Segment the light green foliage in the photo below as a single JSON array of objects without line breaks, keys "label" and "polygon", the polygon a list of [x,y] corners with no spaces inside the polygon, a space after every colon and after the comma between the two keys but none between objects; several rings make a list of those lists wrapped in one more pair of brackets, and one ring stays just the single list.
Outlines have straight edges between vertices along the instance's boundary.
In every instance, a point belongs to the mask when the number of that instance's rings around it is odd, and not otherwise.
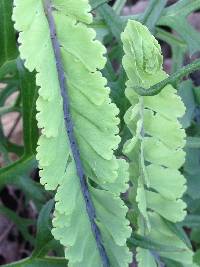
[{"label": "light green foliage", "polygon": [[[131,260],[131,256],[126,245],[126,240],[130,235],[129,223],[125,217],[127,210],[119,195],[127,190],[128,168],[126,161],[114,157],[113,150],[117,148],[120,140],[118,136],[118,110],[109,98],[109,90],[106,86],[106,81],[102,76],[99,70],[103,68],[106,61],[104,57],[105,49],[95,38],[95,32],[87,26],[92,20],[92,16],[89,12],[90,8],[87,0],[53,0],[52,3],[55,8],[53,14],[56,26],[57,36],[61,47],[62,61],[67,80],[71,112],[74,125],[74,129],[86,175],[89,188],[96,211],[97,221],[110,262],[112,267],[126,267]],[[25,65],[30,71],[37,70],[36,80],[39,87],[39,97],[37,101],[37,116],[38,124],[42,134],[38,142],[37,157],[40,167],[41,182],[47,190],[57,190],[56,196],[55,215],[53,221],[53,234],[66,248],[65,253],[70,266],[77,267],[101,267],[102,265],[92,232],[75,167],[64,125],[63,111],[55,59],[50,37],[49,26],[44,11],[42,0],[14,0],[15,5],[13,17],[16,30],[20,31],[19,38],[21,58],[25,60]]]},{"label": "light green foliage", "polygon": [[[181,198],[186,189],[186,180],[179,170],[185,159],[185,153],[183,150],[185,143],[185,133],[181,126],[178,119],[184,115],[185,108],[183,103],[172,86],[168,84],[157,96],[140,96],[136,94],[133,88],[135,86],[141,86],[147,88],[166,78],[167,74],[163,71],[162,67],[163,61],[159,44],[151,34],[147,28],[140,23],[135,21],[129,21],[122,35],[122,39],[125,55],[123,59],[123,65],[128,77],[126,95],[130,102],[131,106],[125,116],[125,121],[133,137],[124,146],[124,152],[128,157],[130,161],[130,173],[133,186],[130,197],[131,201],[136,202],[138,207],[138,222],[137,229],[138,233],[149,238],[158,243],[176,247],[178,251],[168,252],[159,251],[157,256],[169,258],[187,265],[192,266],[192,253],[185,243],[173,232],[165,222],[167,220],[173,223],[179,222],[183,220],[186,214],[186,205]],[[141,248],[137,248],[137,258],[140,267],[156,267],[157,265],[153,252]]]}]

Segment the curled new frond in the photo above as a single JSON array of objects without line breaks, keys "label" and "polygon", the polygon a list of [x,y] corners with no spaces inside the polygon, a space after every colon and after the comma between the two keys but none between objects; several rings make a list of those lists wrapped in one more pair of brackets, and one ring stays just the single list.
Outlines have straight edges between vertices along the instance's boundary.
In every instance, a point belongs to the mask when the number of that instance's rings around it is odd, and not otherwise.
[{"label": "curled new frond", "polygon": [[[135,21],[129,21],[122,35],[122,39],[125,55],[123,59],[123,65],[128,77],[126,95],[130,102],[131,106],[125,116],[125,121],[133,137],[124,145],[124,152],[128,157],[130,161],[130,174],[133,186],[137,188],[135,195],[131,197],[137,203],[138,209],[138,232],[142,235],[147,236],[152,239],[161,244],[173,244],[177,247],[177,251],[166,253],[161,253],[157,256],[171,258],[188,265],[192,263],[192,253],[187,247],[168,227],[164,222],[166,220],[174,223],[182,221],[186,214],[186,205],[181,198],[186,189],[186,180],[178,169],[183,165],[185,158],[185,153],[183,149],[185,144],[185,133],[181,126],[179,120],[183,115],[185,111],[184,104],[174,88],[169,84],[158,95],[152,96],[140,96],[132,89],[139,86],[147,89],[166,78],[167,76],[162,67],[163,61],[160,47],[156,39],[152,36],[147,28],[140,23]],[[140,267],[152,267],[157,266],[156,260],[156,256],[150,251],[138,248],[138,252],[137,257]]]},{"label": "curled new frond", "polygon": [[[67,84],[70,109],[75,137],[78,145],[81,161],[83,165],[87,187],[95,209],[93,216],[100,232],[103,244],[111,266],[116,267],[126,267],[131,260],[131,256],[126,245],[126,240],[130,235],[129,223],[125,217],[127,210],[119,194],[126,191],[128,178],[128,166],[124,160],[118,159],[114,156],[114,151],[118,146],[120,139],[118,135],[118,110],[109,97],[109,89],[106,85],[106,81],[99,71],[105,66],[105,49],[95,38],[95,31],[88,27],[92,20],[92,16],[89,12],[90,8],[87,0],[52,0],[52,13],[56,28],[56,38],[59,43],[62,61],[62,65]],[[56,197],[55,214],[53,222],[53,235],[66,247],[65,252],[66,257],[69,261],[69,266],[80,267],[100,267],[104,266],[98,249],[96,240],[91,228],[91,221],[86,210],[87,203],[85,202],[68,136],[65,127],[63,111],[63,100],[61,96],[55,57],[53,49],[48,21],[44,11],[43,0],[15,0],[13,18],[15,22],[15,27],[19,32],[20,54],[25,61],[25,65],[30,71],[37,70],[36,80],[39,87],[39,97],[37,101],[37,115],[38,125],[41,130],[42,134],[38,142],[37,157],[40,168],[41,182],[47,190],[57,190]]]}]

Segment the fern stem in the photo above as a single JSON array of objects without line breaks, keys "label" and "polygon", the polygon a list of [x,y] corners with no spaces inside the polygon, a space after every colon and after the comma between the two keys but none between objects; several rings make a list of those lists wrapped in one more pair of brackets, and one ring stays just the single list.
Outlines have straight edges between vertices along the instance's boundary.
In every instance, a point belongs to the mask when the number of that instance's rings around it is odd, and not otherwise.
[{"label": "fern stem", "polygon": [[68,136],[72,153],[76,168],[77,174],[79,178],[82,192],[85,203],[88,216],[90,221],[91,227],[97,246],[102,263],[104,267],[108,267],[110,266],[108,257],[104,247],[100,231],[95,221],[96,219],[96,214],[95,210],[90,194],[83,166],[81,161],[80,154],[77,142],[75,137],[72,119],[70,111],[70,107],[67,86],[67,82],[64,71],[62,62],[60,45],[57,38],[56,27],[54,19],[52,12],[53,8],[51,4],[51,0],[43,0],[44,8],[45,13],[49,24],[50,31],[50,35],[54,52],[60,88],[61,94],[63,101],[63,108],[65,124],[66,131]]},{"label": "fern stem", "polygon": [[139,95],[144,96],[152,96],[157,94],[163,90],[166,85],[170,84],[172,85],[174,84],[185,76],[199,69],[200,69],[200,59],[199,59],[197,60],[196,60],[192,63],[187,65],[167,78],[160,82],[154,85],[147,89],[138,86],[134,87],[133,88],[135,92]]}]

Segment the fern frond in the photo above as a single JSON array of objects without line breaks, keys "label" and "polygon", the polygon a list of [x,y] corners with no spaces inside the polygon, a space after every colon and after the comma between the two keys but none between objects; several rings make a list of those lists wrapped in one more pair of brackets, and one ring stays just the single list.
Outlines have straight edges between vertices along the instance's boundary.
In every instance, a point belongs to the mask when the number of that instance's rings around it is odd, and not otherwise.
[{"label": "fern frond", "polygon": [[[122,39],[125,55],[123,59],[123,65],[128,77],[126,95],[130,102],[131,106],[125,116],[125,121],[133,137],[124,146],[124,152],[128,157],[130,161],[130,172],[132,183],[137,189],[133,198],[138,205],[138,232],[142,235],[147,236],[158,243],[177,247],[177,251],[171,252],[159,252],[159,256],[169,258],[187,265],[192,264],[192,252],[181,239],[174,234],[165,222],[165,219],[173,223],[179,222],[183,220],[186,214],[186,205],[181,198],[186,189],[186,181],[183,175],[178,170],[184,162],[186,153],[182,150],[185,144],[185,133],[180,124],[178,119],[183,116],[185,109],[184,105],[176,91],[171,85],[167,85],[158,95],[152,96],[139,96],[133,89],[134,86],[140,86],[144,88],[148,88],[166,78],[167,74],[162,69],[163,60],[160,47],[156,39],[152,36],[147,28],[138,22],[130,20],[122,34]],[[152,252],[141,248],[137,248],[137,258],[140,267],[153,267],[157,266],[156,257]]]},{"label": "fern frond", "polygon": [[[37,74],[36,81],[39,88],[39,97],[37,101],[37,115],[38,125],[41,130],[42,134],[38,142],[37,157],[39,162],[41,181],[47,190],[57,190],[56,196],[55,215],[53,222],[53,234],[66,248],[65,253],[70,266],[88,267],[93,266],[99,267],[103,266],[126,267],[131,260],[131,255],[126,245],[126,240],[130,235],[130,229],[126,216],[127,209],[120,197],[120,193],[126,191],[128,179],[128,166],[124,160],[116,159],[113,152],[118,146],[120,139],[118,135],[118,110],[115,105],[111,103],[109,96],[109,89],[106,85],[106,81],[99,71],[105,66],[105,49],[95,38],[95,32],[87,26],[92,22],[92,16],[89,12],[90,8],[87,0],[52,0],[50,5],[49,0],[14,0],[15,6],[13,16],[15,27],[19,32],[20,53],[25,62],[25,66],[31,71],[36,70]],[[79,148],[75,152],[76,156],[80,162],[77,166],[74,154],[75,140]],[[66,106],[65,96],[68,98],[69,107]],[[84,173],[80,176],[79,167]],[[63,89],[64,98],[59,91]],[[57,43],[57,51],[55,47]]]}]

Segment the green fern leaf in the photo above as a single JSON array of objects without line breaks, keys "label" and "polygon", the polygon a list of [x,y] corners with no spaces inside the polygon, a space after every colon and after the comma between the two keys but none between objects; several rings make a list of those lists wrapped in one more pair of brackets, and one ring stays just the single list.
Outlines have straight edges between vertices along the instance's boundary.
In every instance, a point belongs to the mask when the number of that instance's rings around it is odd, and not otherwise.
[{"label": "green fern leaf", "polygon": [[[130,197],[138,205],[138,230],[139,234],[146,236],[161,244],[177,246],[177,251],[171,252],[159,252],[159,256],[169,258],[192,266],[192,253],[185,243],[170,230],[168,226],[164,223],[164,219],[174,223],[182,221],[186,214],[186,205],[181,198],[186,189],[186,181],[182,174],[178,170],[184,162],[186,153],[182,150],[185,144],[185,133],[180,124],[178,119],[184,115],[185,108],[183,103],[172,86],[168,85],[157,96],[139,96],[133,89],[134,86],[140,86],[148,89],[149,87],[166,78],[167,76],[162,67],[163,61],[159,44],[151,34],[147,28],[138,22],[129,20],[124,32],[122,34],[122,39],[125,55],[123,59],[123,65],[128,77],[126,95],[130,102],[131,106],[125,116],[125,121],[133,137],[124,146],[124,153],[129,157],[130,163],[130,174],[133,185],[138,189],[130,191],[134,194]],[[155,255],[150,251],[141,248],[137,248],[137,259],[139,263],[139,267],[153,267],[157,266],[157,261]]]},{"label": "green fern leaf", "polygon": [[[99,70],[105,66],[105,49],[95,38],[95,32],[87,26],[93,21],[89,5],[87,0],[52,0],[49,6],[48,1],[38,0],[14,0],[15,6],[13,16],[15,27],[19,32],[20,53],[25,62],[25,66],[31,71],[36,70],[37,74],[36,80],[39,87],[39,97],[37,101],[37,116],[38,124],[42,134],[38,142],[37,157],[39,162],[41,181],[47,190],[57,190],[56,196],[55,215],[53,221],[53,235],[66,247],[65,252],[66,257],[69,261],[69,266],[80,267],[100,266],[126,267],[131,260],[131,255],[126,245],[126,240],[130,235],[129,223],[125,217],[127,210],[119,194],[127,190],[128,174],[128,166],[124,160],[116,159],[113,152],[118,146],[120,139],[118,135],[118,110],[115,105],[110,102],[109,93],[106,83]],[[65,128],[65,120],[63,112],[63,101],[60,91],[58,64],[61,64],[67,82],[70,110],[75,138],[79,148],[80,158],[83,165],[87,193],[83,189],[80,182],[71,142]],[[51,39],[56,39],[59,43],[62,62],[58,62],[55,54],[55,48]],[[86,202],[86,193],[90,195],[95,209],[92,216],[88,212],[89,203]],[[52,16],[56,31],[56,35],[51,35],[52,26],[47,15]],[[102,248],[108,258],[109,264],[102,260]],[[100,232],[100,236],[96,231],[94,235],[94,228]]]}]

